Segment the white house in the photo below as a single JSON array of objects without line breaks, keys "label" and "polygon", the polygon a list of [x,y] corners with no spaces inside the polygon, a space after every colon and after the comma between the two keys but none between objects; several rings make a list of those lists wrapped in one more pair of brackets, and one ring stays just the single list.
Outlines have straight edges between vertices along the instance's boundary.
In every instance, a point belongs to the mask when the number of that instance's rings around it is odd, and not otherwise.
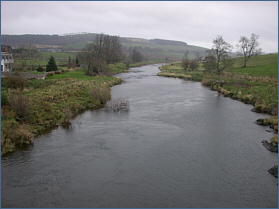
[{"label": "white house", "polygon": [[12,71],[14,63],[14,60],[12,54],[8,54],[7,52],[1,52],[1,72],[3,72]]}]

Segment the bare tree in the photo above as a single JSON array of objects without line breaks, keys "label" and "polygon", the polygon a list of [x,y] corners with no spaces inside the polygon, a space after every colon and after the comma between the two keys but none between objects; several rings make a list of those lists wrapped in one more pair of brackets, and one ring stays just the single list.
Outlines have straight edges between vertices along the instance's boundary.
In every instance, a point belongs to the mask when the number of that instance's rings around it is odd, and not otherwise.
[{"label": "bare tree", "polygon": [[130,56],[126,56],[124,53],[123,57],[124,63],[126,66],[127,71],[128,70],[130,65],[132,62],[132,60]]},{"label": "bare tree", "polygon": [[250,40],[246,37],[245,36],[241,36],[239,41],[236,45],[236,46],[238,49],[238,55],[244,57],[244,60],[243,67],[246,67],[246,64],[250,57],[255,56],[261,54],[261,48],[259,48],[259,42],[257,41],[259,37],[259,36],[253,33]]},{"label": "bare tree", "polygon": [[184,54],[184,57],[182,61],[182,66],[184,70],[187,70],[190,65],[190,61],[188,57],[189,53],[188,49]]},{"label": "bare tree", "polygon": [[[103,54],[105,61],[108,64],[115,63],[121,60],[122,56],[122,46],[119,40],[119,37],[115,36],[104,35],[104,39]],[[102,35],[101,33],[100,37]]]},{"label": "bare tree", "polygon": [[216,60],[215,56],[208,54],[209,55],[205,57],[205,62],[204,60],[203,66],[205,70],[206,73],[210,73],[211,74],[216,68]]},{"label": "bare tree", "polygon": [[38,60],[42,58],[42,53],[38,51],[37,47],[35,45],[31,44],[24,44],[23,46],[22,44],[21,56],[23,59],[27,59],[28,61],[28,67],[31,69],[35,68],[34,67],[34,63]]},{"label": "bare tree", "polygon": [[200,62],[202,59],[202,54],[201,56],[200,52],[196,52],[196,61]]},{"label": "bare tree", "polygon": [[143,57],[142,53],[141,53],[136,49],[138,48],[134,48],[132,52],[131,51],[130,56],[132,60],[134,63],[137,62],[142,62],[144,59],[144,55]]},{"label": "bare tree", "polygon": [[215,69],[217,72],[218,76],[218,80],[220,80],[220,75],[224,69],[225,69],[231,66],[232,64],[232,62],[228,54],[232,49],[233,48],[232,45],[223,40],[222,36],[220,36],[218,35],[213,41],[213,45],[212,49],[207,51],[208,56],[212,56],[215,57]]},{"label": "bare tree", "polygon": [[191,68],[189,69],[193,71],[198,69],[199,65],[197,60],[195,59],[194,59],[190,61],[190,66],[189,67]]},{"label": "bare tree", "polygon": [[99,74],[106,69],[106,65],[120,61],[122,58],[122,53],[121,51],[122,47],[117,36],[113,36],[102,34],[97,34],[93,42],[86,45],[86,46],[78,56],[79,61],[85,65],[88,69],[87,73],[88,75]]}]

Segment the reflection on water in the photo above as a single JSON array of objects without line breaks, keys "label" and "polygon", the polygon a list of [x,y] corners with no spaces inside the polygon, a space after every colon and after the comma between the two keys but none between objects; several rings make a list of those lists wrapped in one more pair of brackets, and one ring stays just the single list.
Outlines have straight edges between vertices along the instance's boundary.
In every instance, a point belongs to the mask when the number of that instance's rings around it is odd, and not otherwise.
[{"label": "reflection on water", "polygon": [[277,180],[266,171],[277,163],[277,154],[269,152],[260,144],[261,140],[271,138],[273,134],[265,131],[266,127],[258,126],[253,123],[256,119],[266,116],[250,112],[251,106],[226,98],[204,87],[200,83],[171,78],[156,77],[158,66],[150,66],[131,68],[130,73],[120,74],[124,81],[123,84],[112,88],[112,98],[128,98],[131,110],[127,112],[113,112],[105,108],[86,112],[74,119],[72,127],[68,129],[59,128],[34,140],[34,146],[14,153],[2,158],[2,207],[130,207],[179,207],[183,208],[200,207],[277,207],[278,194],[277,187]]}]

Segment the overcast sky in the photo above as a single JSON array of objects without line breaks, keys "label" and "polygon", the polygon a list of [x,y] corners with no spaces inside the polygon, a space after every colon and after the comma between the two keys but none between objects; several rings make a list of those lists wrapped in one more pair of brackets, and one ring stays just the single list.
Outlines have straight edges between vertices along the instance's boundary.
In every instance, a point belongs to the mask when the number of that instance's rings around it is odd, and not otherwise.
[{"label": "overcast sky", "polygon": [[131,37],[151,39],[156,38],[183,41],[191,45],[195,45],[210,48],[212,47],[212,40],[218,35],[223,35],[223,39],[235,46],[241,35],[250,37],[252,33],[259,35],[260,46],[265,53],[278,52],[278,2],[275,1],[170,1],[82,1],[1,1],[1,34],[59,34],[83,32],[98,33],[103,33],[111,35],[118,35],[122,37]]}]

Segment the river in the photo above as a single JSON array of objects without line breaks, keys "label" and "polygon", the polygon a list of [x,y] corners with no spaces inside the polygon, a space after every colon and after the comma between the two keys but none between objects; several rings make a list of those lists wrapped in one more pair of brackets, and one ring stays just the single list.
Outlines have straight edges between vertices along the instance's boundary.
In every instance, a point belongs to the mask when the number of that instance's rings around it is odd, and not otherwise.
[{"label": "river", "polygon": [[92,111],[87,111],[74,119],[71,128],[65,129],[59,127],[51,132],[34,139],[34,145],[1,158],[1,207],[46,207],[97,208],[108,207],[112,208],[153,207],[187,208],[250,207],[278,207],[278,195],[277,180],[266,171],[278,162],[278,154],[267,151],[261,144],[261,140],[269,140],[274,134],[266,131],[269,128],[253,124],[254,121],[267,115],[251,112],[252,106],[225,97],[203,86],[198,82],[186,81],[181,79],[157,77],[158,65],[131,68],[128,73],[118,74],[123,80],[123,84],[112,87],[112,98],[128,98],[131,109],[127,112],[114,112],[104,108]]}]

